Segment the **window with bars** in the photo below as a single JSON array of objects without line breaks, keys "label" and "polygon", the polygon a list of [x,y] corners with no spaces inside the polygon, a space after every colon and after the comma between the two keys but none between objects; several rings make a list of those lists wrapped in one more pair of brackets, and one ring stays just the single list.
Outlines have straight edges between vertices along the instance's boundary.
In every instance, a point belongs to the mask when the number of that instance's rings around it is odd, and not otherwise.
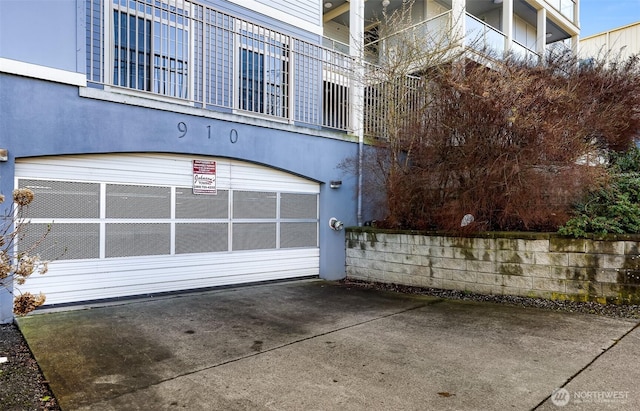
[{"label": "window with bars", "polygon": [[117,85],[142,90],[150,91],[150,56],[151,22],[142,18],[114,11],[114,69],[113,74],[114,84]]},{"label": "window with bars", "polygon": [[188,99],[189,93],[189,3],[180,1],[164,2],[144,0],[114,0],[113,19],[113,85],[153,92],[161,95]]},{"label": "window with bars", "polygon": [[288,117],[288,105],[289,61],[288,39],[284,36],[259,28],[250,27],[246,30],[241,30],[240,37],[241,48],[240,53],[240,78],[239,109],[281,117]]},{"label": "window with bars", "polygon": [[241,94],[239,104],[241,109],[260,113],[264,112],[264,55],[254,52],[245,49],[241,51]]}]

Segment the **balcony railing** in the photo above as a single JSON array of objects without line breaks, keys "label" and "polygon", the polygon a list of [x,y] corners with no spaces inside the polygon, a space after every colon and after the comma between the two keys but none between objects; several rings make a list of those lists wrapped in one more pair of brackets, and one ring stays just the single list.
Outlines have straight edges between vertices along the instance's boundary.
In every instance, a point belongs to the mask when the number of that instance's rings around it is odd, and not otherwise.
[{"label": "balcony railing", "polygon": [[500,31],[480,20],[467,12],[465,23],[466,32],[465,41],[465,46],[483,54],[488,54],[497,57],[502,57],[509,53],[519,58],[532,61],[536,61],[540,59],[539,53],[512,39],[508,53],[506,49],[506,35]]},{"label": "balcony railing", "polygon": [[392,133],[400,133],[415,125],[416,115],[421,112],[425,103],[424,86],[420,77],[408,75],[397,78],[388,78],[388,73],[376,66],[367,64],[365,71],[367,80],[364,91],[364,136],[379,139],[385,139]]},{"label": "balcony railing", "polygon": [[[193,1],[183,0],[86,0],[87,78],[89,82],[117,92],[159,97],[205,109],[231,112],[314,128],[322,128],[348,132],[354,129],[351,119],[351,91],[354,85],[354,65],[348,45],[324,38],[322,45],[296,38]],[[401,96],[408,111],[420,105],[418,79],[410,76],[400,82],[376,79],[375,69],[372,65],[365,80],[364,125],[367,135],[383,136],[389,113],[385,112],[388,96]],[[450,11],[407,28],[403,32],[367,44],[368,49],[377,51],[377,64],[404,46],[403,39],[410,35],[426,47],[452,47],[452,19]],[[490,49],[503,54],[505,45],[505,35],[472,16],[466,15],[465,45],[475,47],[480,51]],[[514,42],[513,51],[529,55],[534,52]]]},{"label": "balcony railing", "polygon": [[546,2],[554,8],[571,21],[575,23],[575,0],[546,0]]},{"label": "balcony railing", "polygon": [[352,75],[352,59],[335,44],[327,47],[293,37],[192,1],[182,0],[86,0],[87,80],[115,91],[168,98],[201,108],[235,112],[289,123],[347,131],[351,129],[348,106]]},{"label": "balcony railing", "polygon": [[521,59],[531,61],[540,61],[540,55],[536,52],[516,41],[513,41],[511,45],[511,50],[512,54]]},{"label": "balcony railing", "polygon": [[350,48],[349,44],[344,43],[327,37],[323,37],[322,42],[323,47],[335,51],[342,53],[348,56],[350,52]]},{"label": "balcony railing", "polygon": [[503,55],[505,51],[505,40],[506,36],[498,30],[478,19],[474,16],[466,12],[465,25],[466,32],[465,39],[465,45],[481,53],[492,52],[499,56]]},{"label": "balcony railing", "polygon": [[[425,68],[417,66],[413,67],[410,61],[394,61],[409,56],[416,57],[422,53],[415,53],[417,47],[429,50],[446,50],[457,46],[452,41],[452,12],[448,11],[405,28],[393,34],[368,43],[365,46],[367,64],[365,64],[363,117],[364,121],[364,135],[371,138],[384,139],[394,132],[401,133],[408,128],[415,126],[416,114],[420,112],[425,102],[424,89],[421,78],[408,74]],[[388,71],[381,67],[390,62],[397,71],[399,66],[404,66],[399,70],[407,75],[397,77],[393,75],[394,70]],[[438,56],[434,53],[433,58],[437,60]]]},{"label": "balcony railing", "polygon": [[408,53],[402,53],[401,49],[419,46],[429,49],[443,49],[451,47],[452,17],[452,11],[448,11],[405,28],[391,35],[369,42],[365,44],[365,57],[367,61],[372,64],[382,64],[387,60],[394,57],[398,52],[401,55]]}]

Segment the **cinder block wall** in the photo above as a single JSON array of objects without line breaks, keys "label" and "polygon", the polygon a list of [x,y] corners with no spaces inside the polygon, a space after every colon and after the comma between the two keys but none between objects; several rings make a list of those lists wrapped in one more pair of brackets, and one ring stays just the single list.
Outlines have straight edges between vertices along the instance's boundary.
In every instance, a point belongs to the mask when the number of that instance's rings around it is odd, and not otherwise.
[{"label": "cinder block wall", "polygon": [[595,301],[603,303],[640,303],[640,275],[639,236],[611,236],[604,239],[572,239],[544,233],[482,233],[470,236],[452,236],[443,234],[384,231],[371,228],[349,228],[346,232],[346,278],[424,287],[459,290],[485,294],[514,295],[576,301]]}]

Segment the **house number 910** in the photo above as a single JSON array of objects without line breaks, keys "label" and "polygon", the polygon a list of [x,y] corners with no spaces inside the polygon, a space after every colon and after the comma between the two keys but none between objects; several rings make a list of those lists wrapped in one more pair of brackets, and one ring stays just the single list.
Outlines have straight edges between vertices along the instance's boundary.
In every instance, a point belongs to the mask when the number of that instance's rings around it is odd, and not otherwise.
[{"label": "house number 910", "polygon": [[[180,134],[177,138],[183,138],[187,135],[188,129],[186,122],[180,122],[177,124],[177,128]],[[235,144],[238,140],[238,133],[236,129],[231,129],[229,133],[229,139],[232,144]],[[207,138],[211,140],[211,126],[209,125],[205,127],[207,127]]]}]

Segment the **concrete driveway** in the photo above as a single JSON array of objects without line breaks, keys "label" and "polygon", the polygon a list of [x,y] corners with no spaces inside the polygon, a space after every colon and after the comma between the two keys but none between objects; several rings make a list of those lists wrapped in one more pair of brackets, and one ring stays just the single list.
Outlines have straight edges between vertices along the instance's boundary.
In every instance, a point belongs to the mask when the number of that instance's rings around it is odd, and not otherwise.
[{"label": "concrete driveway", "polygon": [[[640,332],[635,321],[484,303],[458,301],[353,288],[320,280],[267,284],[125,302],[70,311],[47,312],[20,319],[19,324],[63,410],[499,410],[640,409]],[[564,387],[552,397],[553,390]]]}]

